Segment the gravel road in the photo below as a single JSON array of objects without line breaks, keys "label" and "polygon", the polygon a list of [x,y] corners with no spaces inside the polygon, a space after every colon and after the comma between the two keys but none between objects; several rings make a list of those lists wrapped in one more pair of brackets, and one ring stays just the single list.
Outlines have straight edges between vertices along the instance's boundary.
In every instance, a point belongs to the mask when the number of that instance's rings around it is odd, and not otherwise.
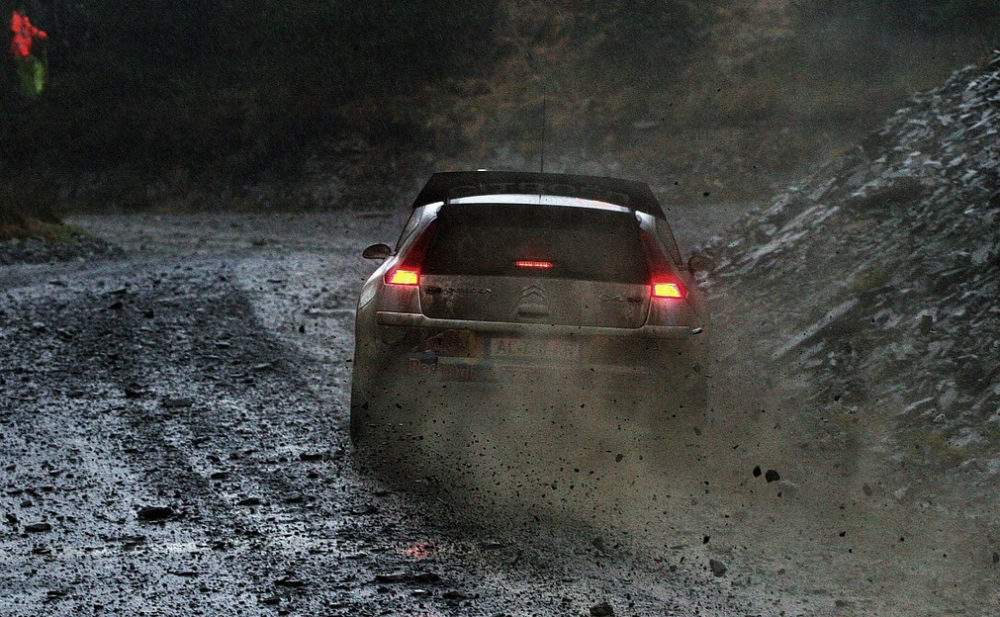
[{"label": "gravel road", "polygon": [[407,482],[378,478],[357,464],[345,436],[355,294],[372,265],[357,257],[366,244],[395,237],[401,222],[376,212],[329,216],[263,217],[259,216],[83,217],[74,222],[125,248],[127,258],[4,267],[0,274],[0,463],[2,474],[0,545],[0,611],[5,615],[121,614],[165,615],[590,614],[725,614],[738,603],[703,565],[687,567],[699,549],[680,547],[641,551],[626,529],[553,519],[548,513],[507,507],[503,516],[484,506],[446,498],[414,477]]},{"label": "gravel road", "polygon": [[[394,239],[402,223],[397,216],[374,212],[347,212],[335,215],[221,215],[80,217],[73,222],[125,248],[125,258],[2,267],[0,271],[0,526],[0,613],[7,615],[703,615],[943,615],[987,589],[994,578],[967,580],[963,555],[952,555],[953,568],[923,574],[911,559],[949,545],[943,534],[905,551],[887,519],[908,526],[917,515],[878,490],[868,506],[859,506],[850,481],[818,489],[783,467],[803,451],[777,447],[809,430],[764,414],[769,395],[742,396],[738,415],[682,425],[669,453],[594,448],[585,459],[564,452],[554,459],[489,461],[469,472],[468,458],[451,460],[462,478],[449,478],[448,459],[431,474],[379,475],[356,461],[346,430],[355,293],[374,265],[357,257],[366,244]],[[822,477],[840,477],[838,443],[806,452],[813,460],[798,476],[832,465]],[[704,241],[680,229],[682,245]],[[743,395],[722,387],[720,396],[731,401]],[[928,596],[944,598],[929,609]],[[908,595],[923,584],[926,594]]]}]

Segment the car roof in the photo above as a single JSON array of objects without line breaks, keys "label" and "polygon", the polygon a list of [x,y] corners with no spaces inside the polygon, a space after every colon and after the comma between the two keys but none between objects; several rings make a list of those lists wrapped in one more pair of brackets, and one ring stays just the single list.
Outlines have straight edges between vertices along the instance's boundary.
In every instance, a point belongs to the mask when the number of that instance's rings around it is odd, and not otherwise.
[{"label": "car roof", "polygon": [[458,171],[434,173],[414,201],[413,208],[434,204],[448,203],[452,199],[491,195],[546,195],[576,198],[607,203],[650,214],[658,218],[665,219],[661,206],[646,183],[615,178],[566,174],[502,171]]}]

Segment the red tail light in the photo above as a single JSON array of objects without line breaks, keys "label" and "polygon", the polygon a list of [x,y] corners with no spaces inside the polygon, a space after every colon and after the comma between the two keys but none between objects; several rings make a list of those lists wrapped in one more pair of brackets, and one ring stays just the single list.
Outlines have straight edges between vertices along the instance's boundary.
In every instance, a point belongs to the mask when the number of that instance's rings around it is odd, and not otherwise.
[{"label": "red tail light", "polygon": [[654,298],[665,298],[682,299],[686,297],[687,292],[684,286],[678,281],[670,279],[654,279],[651,283],[651,296]]},{"label": "red tail light", "polygon": [[384,278],[386,284],[404,286],[418,286],[420,282],[421,267],[426,253],[436,231],[437,223],[436,218],[423,230],[407,251],[400,264],[388,271]]},{"label": "red tail light", "polygon": [[538,269],[549,269],[553,268],[553,263],[548,261],[528,260],[518,260],[513,263],[517,268]]},{"label": "red tail light", "polygon": [[420,275],[419,269],[402,267],[397,267],[389,271],[386,275],[385,280],[387,284],[395,285],[412,286],[419,285]]}]

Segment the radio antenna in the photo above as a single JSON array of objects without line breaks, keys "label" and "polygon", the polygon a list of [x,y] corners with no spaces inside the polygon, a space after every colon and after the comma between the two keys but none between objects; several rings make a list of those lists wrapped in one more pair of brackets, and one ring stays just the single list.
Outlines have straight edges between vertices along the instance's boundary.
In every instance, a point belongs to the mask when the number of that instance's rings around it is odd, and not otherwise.
[{"label": "radio antenna", "polygon": [[545,94],[543,92],[543,106],[542,113],[541,136],[540,170],[541,173],[544,173],[545,140],[547,107],[547,99]]}]

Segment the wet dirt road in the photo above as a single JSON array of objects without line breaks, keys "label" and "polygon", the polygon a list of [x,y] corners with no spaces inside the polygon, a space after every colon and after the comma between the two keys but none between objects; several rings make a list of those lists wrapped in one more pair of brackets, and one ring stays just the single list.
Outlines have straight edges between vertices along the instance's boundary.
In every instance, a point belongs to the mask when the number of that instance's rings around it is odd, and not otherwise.
[{"label": "wet dirt road", "polygon": [[[402,479],[377,476],[358,463],[346,436],[355,293],[374,265],[358,257],[364,245],[394,240],[402,221],[380,213],[350,212],[337,215],[82,217],[74,222],[126,248],[126,259],[3,267],[0,275],[0,614],[7,615],[699,615],[704,616],[783,615],[988,615],[996,606],[992,518],[972,519],[941,494],[931,497],[932,476],[900,496],[875,454],[822,428],[797,422],[794,391],[749,373],[756,389],[721,386],[714,415],[677,425],[676,439],[657,451],[550,440],[491,461],[485,438],[467,452],[448,454],[430,474],[418,470]],[[679,226],[682,246],[702,241]],[[734,381],[720,370],[716,383]]]},{"label": "wet dirt road", "polygon": [[742,615],[741,604],[698,558],[700,533],[691,545],[640,549],[627,530],[563,521],[558,524],[530,509],[511,515],[484,506],[467,510],[420,483],[383,482],[357,465],[346,431],[355,293],[373,265],[357,257],[365,244],[394,238],[400,226],[390,215],[358,213],[335,216],[85,217],[75,222],[127,249],[127,259],[106,262],[6,267],[0,274],[0,489],[0,613],[7,615],[117,614],[122,615],[369,615],[392,614],[545,615],[628,614],[641,615]]}]

